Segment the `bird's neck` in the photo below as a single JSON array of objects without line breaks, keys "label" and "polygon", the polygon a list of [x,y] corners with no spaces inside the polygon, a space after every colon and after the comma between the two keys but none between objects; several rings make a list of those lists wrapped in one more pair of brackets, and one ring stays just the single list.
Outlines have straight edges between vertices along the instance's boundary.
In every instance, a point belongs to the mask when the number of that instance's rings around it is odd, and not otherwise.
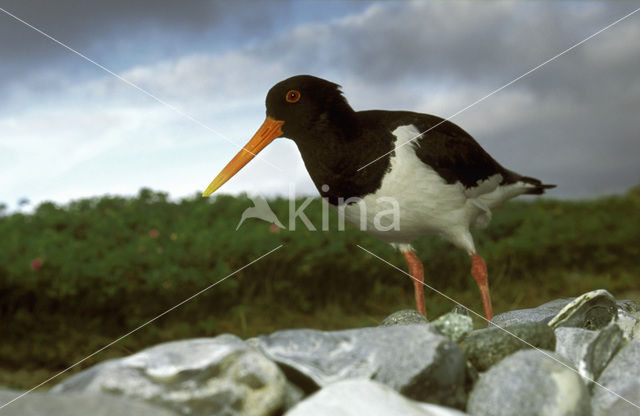
[{"label": "bird's neck", "polygon": [[352,111],[352,114],[345,113],[332,117],[344,117],[340,119],[333,118],[323,125],[327,128],[312,129],[303,140],[295,140],[297,144],[306,167],[315,185],[323,197],[327,197],[331,203],[335,204],[353,197],[361,197],[379,188],[382,177],[387,169],[389,161],[385,158],[366,168],[360,169],[373,160],[389,151],[390,141],[383,137],[372,136],[360,124],[356,113]]}]

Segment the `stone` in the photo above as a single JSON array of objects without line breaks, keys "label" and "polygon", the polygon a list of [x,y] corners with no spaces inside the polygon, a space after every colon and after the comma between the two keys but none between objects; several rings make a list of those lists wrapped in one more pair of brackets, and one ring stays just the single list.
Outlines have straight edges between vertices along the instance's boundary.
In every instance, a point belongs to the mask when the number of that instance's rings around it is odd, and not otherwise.
[{"label": "stone", "polygon": [[461,314],[466,316],[470,316],[470,309],[461,305],[462,304],[458,304],[453,307],[451,312],[454,313]]},{"label": "stone", "polygon": [[617,301],[618,311],[618,316],[617,323],[623,331],[623,334],[626,340],[640,339],[640,303],[636,302],[635,300],[625,300]]},{"label": "stone", "polygon": [[614,415],[632,415],[637,416],[640,412],[640,340],[632,340],[616,354],[597,380],[598,384],[594,385],[593,390],[592,404],[594,416]]},{"label": "stone", "polygon": [[571,364],[573,368],[577,370],[579,374],[591,380],[595,380],[592,368],[586,363],[587,359],[589,345],[594,341],[599,332],[583,329],[584,328],[562,327],[555,330],[556,340],[556,345],[555,352]]},{"label": "stone", "polygon": [[107,361],[71,377],[52,389],[54,393],[81,392],[108,393],[132,398],[165,407],[181,414],[214,414],[250,416],[269,415],[284,410],[290,397],[286,379],[276,364],[269,360],[236,336],[226,334],[213,338],[203,338],[165,343],[149,348],[127,357]]},{"label": "stone", "polygon": [[615,397],[615,401],[612,402],[605,413],[596,413],[596,415],[634,416],[640,415],[640,383],[634,383],[626,386],[621,390],[619,391],[620,397]]},{"label": "stone", "polygon": [[563,308],[575,298],[564,298],[562,299],[557,299],[546,303],[535,308],[525,309],[510,311],[494,316],[490,322],[496,326],[503,327],[528,322],[538,322],[547,323]]},{"label": "stone", "polygon": [[555,352],[572,364],[575,369],[584,377],[591,382],[597,378],[610,360],[620,347],[623,341],[623,331],[614,323],[612,323],[604,329],[600,331],[593,331],[580,328],[568,327],[560,327],[555,330],[556,340],[556,348]]},{"label": "stone", "polygon": [[[18,398],[24,392],[8,390],[0,390],[0,413],[4,416],[84,416],[88,415],[95,416],[128,415],[145,416],[174,416],[178,414],[169,410],[136,401],[124,397],[120,397],[104,394],[84,393],[53,394],[46,392],[32,392],[22,397]],[[6,404],[15,399],[12,403]]]},{"label": "stone", "polygon": [[326,332],[308,329],[282,331],[258,337],[253,342],[266,356],[280,364],[288,379],[310,394],[319,388],[339,381],[356,378],[367,378],[383,383],[410,398],[455,407],[462,407],[467,399],[464,392],[465,374],[465,358],[459,346],[441,334],[429,324],[413,324]]},{"label": "stone", "polygon": [[630,314],[636,318],[636,319],[640,319],[640,303],[630,299],[621,300],[617,301],[618,308]]},{"label": "stone", "polygon": [[615,323],[611,323],[606,327],[599,331],[598,335],[588,348],[587,363],[591,367],[594,377],[599,377],[602,371],[622,346],[624,341],[623,333],[619,326]]},{"label": "stone", "polygon": [[553,350],[555,346],[555,336],[553,331],[548,325],[538,322],[528,322],[501,328],[486,328],[473,331],[462,340],[460,344],[468,359],[478,371],[484,371],[505,357],[518,350],[532,348],[537,348]]},{"label": "stone", "polygon": [[473,323],[470,316],[454,312],[450,312],[441,316],[432,322],[432,325],[439,329],[442,334],[447,336],[455,342],[458,342],[473,330]]},{"label": "stone", "polygon": [[617,324],[621,329],[623,333],[623,337],[628,341],[636,339],[640,339],[640,320],[637,320],[622,311],[619,311]]},{"label": "stone", "polygon": [[540,415],[573,416],[590,415],[590,402],[587,388],[578,374],[562,362],[562,358],[550,351],[530,350],[521,350],[505,358],[482,375],[472,391],[467,406],[467,413],[476,416],[536,416]]},{"label": "stone", "polygon": [[603,289],[599,289],[584,294],[574,299],[561,310],[548,324],[551,328],[566,327],[575,327],[596,330],[603,328],[611,322],[616,320],[618,308],[615,298],[607,291]]},{"label": "stone", "polygon": [[387,317],[381,322],[380,326],[390,326],[399,325],[414,324],[429,323],[425,316],[420,313],[416,310],[412,309],[407,309],[405,310],[401,310],[393,313]]},{"label": "stone", "polygon": [[457,410],[436,405],[423,403],[407,399],[389,387],[377,382],[366,379],[354,379],[333,383],[323,388],[305,400],[300,402],[286,413],[285,416],[387,416],[395,415],[412,416],[462,416],[466,414]]}]

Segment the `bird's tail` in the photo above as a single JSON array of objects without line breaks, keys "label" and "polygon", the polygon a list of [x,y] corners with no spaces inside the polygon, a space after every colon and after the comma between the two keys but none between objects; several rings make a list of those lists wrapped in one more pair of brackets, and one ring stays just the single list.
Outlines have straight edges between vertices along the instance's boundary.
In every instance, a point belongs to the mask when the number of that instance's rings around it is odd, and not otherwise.
[{"label": "bird's tail", "polygon": [[530,177],[523,176],[518,179],[524,183],[530,185],[529,189],[523,193],[528,194],[537,195],[542,194],[548,189],[554,188],[558,185],[552,184],[543,184],[540,180]]}]

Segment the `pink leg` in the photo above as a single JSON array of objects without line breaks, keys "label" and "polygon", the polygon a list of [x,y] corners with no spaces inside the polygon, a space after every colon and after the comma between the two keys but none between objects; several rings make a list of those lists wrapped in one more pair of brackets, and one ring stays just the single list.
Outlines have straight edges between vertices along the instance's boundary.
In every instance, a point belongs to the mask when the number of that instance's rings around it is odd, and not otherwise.
[{"label": "pink leg", "polygon": [[492,308],[488,283],[488,275],[486,265],[483,259],[478,254],[474,253],[471,256],[472,266],[471,273],[477,283],[481,293],[484,310],[487,321],[491,320],[493,316]]},{"label": "pink leg", "polygon": [[403,251],[402,253],[408,265],[410,275],[411,275],[414,285],[414,291],[416,303],[416,309],[426,317],[426,309],[424,297],[424,288],[423,284],[424,280],[424,276],[423,265],[412,249],[407,251]]}]

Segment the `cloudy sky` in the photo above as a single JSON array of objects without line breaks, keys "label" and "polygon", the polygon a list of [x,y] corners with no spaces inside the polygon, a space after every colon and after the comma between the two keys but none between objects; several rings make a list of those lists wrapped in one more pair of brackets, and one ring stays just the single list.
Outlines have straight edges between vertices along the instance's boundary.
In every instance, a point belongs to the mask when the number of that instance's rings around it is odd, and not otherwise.
[{"label": "cloudy sky", "polygon": [[[405,109],[447,117],[639,7],[637,2],[478,2],[252,1],[47,1],[2,0],[0,7],[75,49],[158,99],[156,100],[0,11],[0,201],[14,208],[18,199],[63,201],[106,193],[132,195],[143,186],[166,191],[175,198],[201,191],[252,135],[264,118],[264,98],[271,85],[294,74],[308,73],[338,82],[354,109]],[[580,198],[623,192],[640,182],[640,47],[640,11],[630,17],[452,119],[469,132],[505,167],[559,186],[549,195],[560,198]],[[229,193],[287,194],[292,182],[298,195],[316,193],[294,144],[280,138],[221,189]]]}]

